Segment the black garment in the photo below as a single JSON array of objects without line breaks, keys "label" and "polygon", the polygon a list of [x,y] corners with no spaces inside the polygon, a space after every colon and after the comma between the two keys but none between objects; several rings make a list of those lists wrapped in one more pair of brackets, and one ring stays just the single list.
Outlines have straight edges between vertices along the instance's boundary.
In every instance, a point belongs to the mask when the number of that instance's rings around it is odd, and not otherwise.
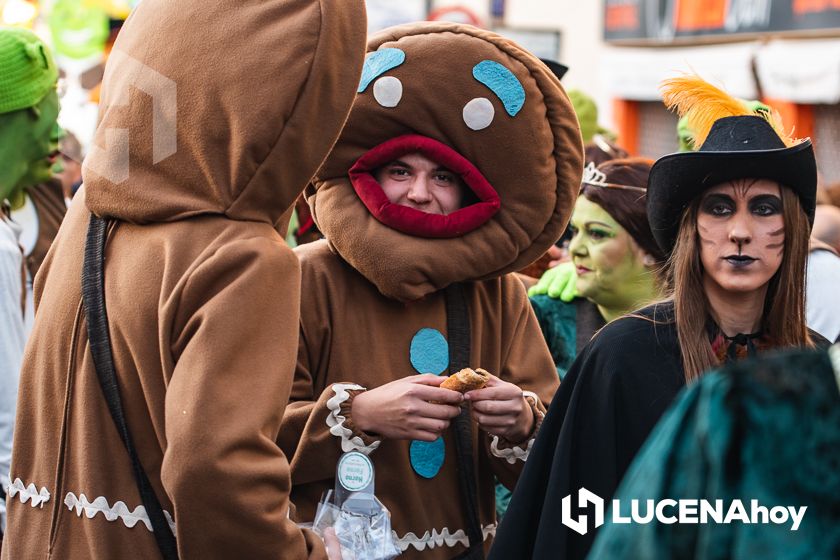
[{"label": "black garment", "polygon": [[[684,374],[673,314],[673,303],[650,306],[635,313],[641,317],[626,316],[606,325],[577,358],[562,383],[543,422],[506,514],[500,525],[488,560],[523,558],[576,560],[585,558],[597,533],[592,527],[593,508],[577,510],[578,490],[583,487],[604,499],[607,506],[629,465],[652,429],[684,384]],[[572,494],[571,518],[587,514],[590,530],[583,536],[562,524],[561,499]],[[820,335],[812,333],[813,340],[828,344]]]}]

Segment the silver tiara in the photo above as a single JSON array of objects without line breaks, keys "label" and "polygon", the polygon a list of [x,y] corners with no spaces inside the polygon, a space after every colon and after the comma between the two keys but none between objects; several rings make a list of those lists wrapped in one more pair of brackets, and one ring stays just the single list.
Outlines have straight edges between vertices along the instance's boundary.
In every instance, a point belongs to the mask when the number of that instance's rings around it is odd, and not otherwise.
[{"label": "silver tiara", "polygon": [[583,173],[582,184],[592,186],[606,188],[614,188],[630,190],[646,193],[646,189],[641,187],[610,183],[606,182],[606,175],[601,171],[596,168],[594,162],[590,162],[585,168]]}]

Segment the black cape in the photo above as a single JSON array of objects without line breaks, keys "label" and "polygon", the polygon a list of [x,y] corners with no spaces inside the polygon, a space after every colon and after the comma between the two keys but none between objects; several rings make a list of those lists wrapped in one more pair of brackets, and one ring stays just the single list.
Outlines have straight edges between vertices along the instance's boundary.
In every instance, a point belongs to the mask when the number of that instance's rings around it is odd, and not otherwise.
[{"label": "black cape", "polygon": [[646,318],[629,316],[613,321],[601,330],[573,363],[552,402],[517,485],[508,510],[499,527],[488,560],[520,558],[559,559],[583,559],[594,541],[595,532],[591,530],[583,536],[561,524],[561,499],[572,493],[572,518],[588,512],[577,510],[577,492],[582,486],[606,500],[611,498],[628,466],[655,424],[685,383],[671,304],[646,308],[636,313]]},{"label": "black cape", "polygon": [[[572,365],[553,400],[516,487],[507,512],[499,526],[488,560],[507,560],[513,558],[576,560],[585,558],[597,534],[592,525],[593,507],[578,509],[578,490],[583,487],[604,499],[608,506],[624,474],[649,434],[684,385],[684,373],[674,320],[673,303],[652,305],[609,323],[596,335]],[[571,518],[587,515],[589,531],[583,536],[562,524],[562,499],[570,494],[571,498]],[[823,345],[828,342],[812,331],[811,336]]]}]

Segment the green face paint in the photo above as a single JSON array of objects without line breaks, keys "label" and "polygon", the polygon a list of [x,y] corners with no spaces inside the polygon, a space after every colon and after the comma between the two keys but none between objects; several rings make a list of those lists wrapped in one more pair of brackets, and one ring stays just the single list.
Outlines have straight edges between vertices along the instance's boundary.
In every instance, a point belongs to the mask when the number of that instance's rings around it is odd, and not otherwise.
[{"label": "green face paint", "polygon": [[53,176],[50,169],[53,164],[50,157],[58,148],[58,141],[60,137],[57,119],[60,105],[56,91],[51,91],[34,107],[0,115],[0,193],[0,199],[16,200],[24,188],[49,180]]},{"label": "green face paint", "polygon": [[657,296],[653,275],[642,263],[642,253],[626,230],[607,212],[600,206],[581,195],[577,200],[571,222],[574,234],[569,249],[578,274],[577,291],[580,296],[585,297],[597,305],[605,319],[610,320],[638,308]]}]

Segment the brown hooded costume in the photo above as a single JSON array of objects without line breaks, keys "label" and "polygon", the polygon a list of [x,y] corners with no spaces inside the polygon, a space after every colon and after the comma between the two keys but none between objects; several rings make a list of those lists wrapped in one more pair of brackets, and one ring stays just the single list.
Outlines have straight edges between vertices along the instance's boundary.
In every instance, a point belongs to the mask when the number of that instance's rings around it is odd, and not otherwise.
[{"label": "brown hooded costume", "polygon": [[[180,0],[144,0],[129,18],[118,39],[106,71],[96,149],[85,163],[86,185],[72,207],[35,283],[38,317],[23,361],[3,559],[157,559],[160,555],[134,481],[131,464],[108,411],[92,363],[80,293],[82,253],[91,212],[118,220],[108,233],[105,267],[105,293],[116,372],[128,426],[144,467],[175,532],[180,558],[301,558],[326,556],[321,541],[289,520],[289,465],[275,442],[290,389],[298,339],[299,271],[297,260],[274,229],[331,148],[349,111],[363,61],[365,34],[364,3],[360,0]],[[127,179],[116,184],[107,178],[121,175],[118,129],[128,130],[130,171]],[[177,152],[159,161],[160,132],[177,129]]]},{"label": "brown hooded costume", "polygon": [[[301,520],[311,521],[323,491],[333,486],[336,463],[343,450],[369,453],[376,469],[376,494],[391,512],[396,541],[406,557],[451,558],[463,552],[468,541],[465,514],[459,494],[457,458],[452,427],[432,446],[405,440],[378,440],[354,428],[350,405],[358,393],[415,373],[442,373],[447,368],[447,323],[444,287],[462,282],[471,325],[470,367],[481,367],[524,390],[538,418],[557,390],[557,375],[521,282],[510,274],[537,258],[563,233],[582,175],[582,144],[575,114],[558,81],[542,63],[511,42],[489,32],[462,25],[435,23],[396,27],[371,38],[357,99],[339,142],[307,192],[315,221],[328,239],[296,248],[302,267],[301,343],[296,378],[279,441],[291,459],[294,501]],[[417,151],[459,175],[478,201],[447,215],[435,215],[390,203],[371,172],[390,161]],[[486,548],[495,530],[494,475],[512,489],[534,439],[512,445],[473,428],[472,435],[481,527]]]}]

